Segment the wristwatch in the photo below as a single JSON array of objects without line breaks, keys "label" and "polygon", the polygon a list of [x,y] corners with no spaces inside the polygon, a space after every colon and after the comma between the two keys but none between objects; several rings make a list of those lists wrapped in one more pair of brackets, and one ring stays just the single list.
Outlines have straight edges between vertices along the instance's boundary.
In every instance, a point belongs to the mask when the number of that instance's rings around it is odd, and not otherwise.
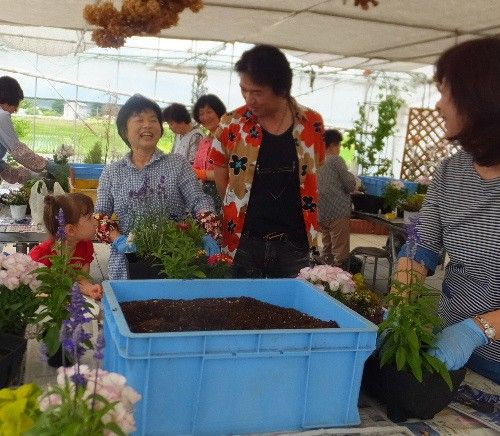
[{"label": "wristwatch", "polygon": [[495,338],[496,334],[496,330],[495,327],[483,318],[478,315],[473,318],[482,326],[485,335],[488,339],[488,343],[492,343]]}]

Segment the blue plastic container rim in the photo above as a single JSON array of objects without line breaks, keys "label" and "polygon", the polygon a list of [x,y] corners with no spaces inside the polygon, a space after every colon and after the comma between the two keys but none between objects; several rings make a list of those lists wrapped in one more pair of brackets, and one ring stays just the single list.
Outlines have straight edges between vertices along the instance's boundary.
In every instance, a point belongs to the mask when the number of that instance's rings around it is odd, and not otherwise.
[{"label": "blue plastic container rim", "polygon": [[75,178],[80,179],[99,179],[100,176],[106,164],[95,164],[75,163],[71,163],[70,166],[75,174]]}]

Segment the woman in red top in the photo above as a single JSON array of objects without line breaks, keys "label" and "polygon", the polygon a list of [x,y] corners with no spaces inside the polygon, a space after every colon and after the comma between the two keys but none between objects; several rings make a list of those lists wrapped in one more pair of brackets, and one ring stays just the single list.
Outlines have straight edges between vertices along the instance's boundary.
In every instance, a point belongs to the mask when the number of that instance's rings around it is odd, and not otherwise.
[{"label": "woman in red top", "polygon": [[202,184],[203,192],[211,196],[214,202],[216,213],[221,213],[222,201],[217,192],[214,180],[214,167],[212,161],[208,158],[212,147],[213,135],[219,124],[220,119],[226,112],[226,108],[223,102],[216,96],[212,94],[201,95],[193,106],[193,117],[195,121],[209,131],[209,136],[204,138],[200,141],[193,165],[195,171]]},{"label": "woman in red top", "polygon": [[[55,254],[54,246],[57,236],[59,225],[57,218],[59,210],[63,211],[65,222],[65,236],[64,243],[73,253],[71,263],[76,265],[87,274],[90,270],[90,264],[94,258],[93,240],[97,227],[97,220],[93,217],[94,205],[91,198],[81,193],[71,193],[63,195],[45,197],[44,218],[45,226],[51,238],[40,244],[30,252],[31,258],[50,267],[52,262],[48,256]],[[88,279],[82,277],[79,281],[81,292],[85,295],[98,300],[102,297],[102,285],[94,284]]]}]

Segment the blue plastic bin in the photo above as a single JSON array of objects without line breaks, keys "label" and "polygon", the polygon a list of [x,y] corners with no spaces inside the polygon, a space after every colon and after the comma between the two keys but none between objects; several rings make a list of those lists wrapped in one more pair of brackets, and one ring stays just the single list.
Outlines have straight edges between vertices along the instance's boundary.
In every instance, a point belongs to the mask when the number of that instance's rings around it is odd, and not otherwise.
[{"label": "blue plastic bin", "polygon": [[[386,185],[395,179],[389,177],[369,176],[359,176],[365,188],[365,192],[368,194],[381,197],[383,196]],[[418,183],[410,181],[405,180],[401,180],[404,184],[409,194],[413,194],[417,192]]]},{"label": "blue plastic bin", "polygon": [[393,179],[388,177],[366,176],[359,176],[365,188],[365,193],[379,197],[383,196],[384,190],[386,185],[390,183]]},{"label": "blue plastic bin", "polygon": [[90,180],[98,180],[104,168],[105,164],[92,164],[78,163],[74,163],[70,165],[74,172],[75,179]]},{"label": "blue plastic bin", "polygon": [[[104,281],[104,333],[106,344],[104,362],[105,369],[123,374],[142,397],[135,410],[137,435],[198,434],[234,434],[305,429],[355,425],[360,423],[357,405],[364,362],[376,346],[376,326],[318,289],[303,281],[291,279],[267,280],[164,280]],[[290,307],[325,320],[336,320],[342,328],[326,329],[228,331],[159,333],[144,334],[131,333],[119,306],[120,302],[161,298],[172,299],[186,299],[247,296],[285,307]]]}]

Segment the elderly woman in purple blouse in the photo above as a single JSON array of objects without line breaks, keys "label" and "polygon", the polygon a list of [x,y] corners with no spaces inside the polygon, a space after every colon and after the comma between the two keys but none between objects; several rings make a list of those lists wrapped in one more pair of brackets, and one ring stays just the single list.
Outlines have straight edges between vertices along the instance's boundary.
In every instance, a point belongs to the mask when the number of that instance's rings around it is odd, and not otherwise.
[{"label": "elderly woman in purple blouse", "polygon": [[[211,198],[203,193],[190,164],[183,156],[176,154],[165,154],[157,148],[157,144],[163,133],[161,109],[156,103],[137,93],[125,103],[118,113],[116,122],[118,133],[131,150],[124,158],[106,166],[101,176],[99,183],[96,211],[109,215],[115,213],[119,216],[121,234],[112,236],[113,241],[109,262],[109,279],[127,279],[126,260],[120,248],[129,233],[133,228],[135,219],[146,213],[155,213],[181,217],[188,212],[199,218],[211,229],[216,228],[216,218],[213,212],[214,208]],[[205,238],[205,249],[210,255],[218,252],[218,244],[208,234]]]}]

